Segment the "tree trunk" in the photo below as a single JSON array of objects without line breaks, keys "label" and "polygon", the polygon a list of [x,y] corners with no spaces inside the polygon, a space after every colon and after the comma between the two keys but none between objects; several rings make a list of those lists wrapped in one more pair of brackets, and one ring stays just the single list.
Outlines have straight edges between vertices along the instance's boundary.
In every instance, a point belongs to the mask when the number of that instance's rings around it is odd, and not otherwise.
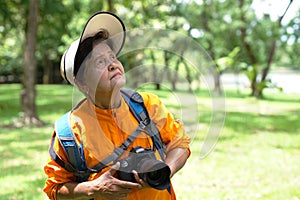
[{"label": "tree trunk", "polygon": [[[261,80],[262,82],[266,81],[266,78],[270,70],[272,62],[273,62],[274,57],[276,49],[276,40],[273,40],[273,41],[270,46],[269,50],[269,54],[267,58],[267,64],[265,68],[263,70]],[[282,27],[282,20],[291,4],[293,0],[290,0],[290,2],[285,12],[278,20],[278,24],[279,28]],[[262,97],[262,89],[258,89],[258,91],[256,91],[256,97]]]},{"label": "tree trunk", "polygon": [[169,67],[170,54],[166,51],[164,51],[163,55],[164,65],[163,76],[161,78],[161,82],[163,82],[163,79],[166,78],[165,80],[169,80],[167,81],[171,82],[171,71]]},{"label": "tree trunk", "polygon": [[214,90],[217,94],[221,95],[219,94],[222,94],[221,83],[221,75],[218,71],[218,69],[217,65],[214,65],[213,68],[214,86]]},{"label": "tree trunk", "polygon": [[115,10],[114,5],[114,0],[107,0],[108,7],[108,11],[111,12],[113,12],[114,14]]},{"label": "tree trunk", "polygon": [[53,83],[53,73],[54,69],[52,69],[52,64],[51,60],[48,59],[48,57],[47,53],[44,53],[43,56],[43,64],[42,62],[43,68],[43,84],[49,84]]},{"label": "tree trunk", "polygon": [[[267,64],[265,68],[263,69],[260,82],[262,83],[266,81],[266,78],[270,70],[273,59],[275,54],[276,46],[276,41],[277,40],[273,41],[271,45],[269,50],[269,54],[267,58]],[[253,97],[254,96],[258,98],[262,98],[263,96],[262,91],[263,93],[263,88],[257,87],[256,87],[253,93]]]},{"label": "tree trunk", "polygon": [[153,51],[151,49],[150,54],[152,62],[152,77],[151,81],[153,81],[156,90],[160,90],[161,77],[157,75],[159,74],[158,71],[158,70],[156,66],[156,59]]},{"label": "tree trunk", "polygon": [[240,29],[241,33],[241,39],[242,45],[244,48],[246,52],[250,64],[253,68],[252,74],[250,79],[251,85],[250,84],[251,90],[251,96],[256,96],[257,88],[257,77],[258,73],[257,72],[257,68],[258,62],[256,56],[252,47],[250,43],[248,42],[247,41],[247,31],[246,26],[248,25],[245,17],[245,13],[243,12],[245,5],[245,1],[243,0],[239,0],[239,8],[241,13],[240,17],[240,21],[244,24],[243,25]]},{"label": "tree trunk", "polygon": [[[261,80],[260,78],[260,83],[264,83],[269,72],[273,61],[276,49],[276,42],[277,42],[276,38],[274,38],[271,44],[268,52],[269,52],[268,56],[267,57],[266,66],[262,71]],[[253,85],[252,91],[252,95],[258,98],[262,98],[263,96],[263,91],[264,87],[258,87],[257,85],[256,76],[255,79],[255,85]],[[278,20],[278,27],[280,28],[282,25],[282,20],[290,6],[293,1],[294,0],[290,0],[290,2],[284,13]],[[243,0],[240,1],[243,2]],[[252,83],[251,86],[252,88]]]},{"label": "tree trunk", "polygon": [[[181,57],[181,61],[183,64],[186,70],[186,79],[188,82],[188,88],[189,86],[188,90],[191,94],[192,91],[192,87],[191,86],[192,82],[192,78],[190,69],[188,65],[183,59],[183,57]],[[199,76],[197,75],[196,77],[200,77],[200,74]],[[199,86],[198,88],[200,88],[200,83]]]},{"label": "tree trunk", "polygon": [[[205,0],[203,2],[204,10],[202,14],[201,13],[201,17],[204,29],[207,32],[212,32],[210,27],[208,23],[209,22],[209,18],[208,17],[209,13],[207,13],[208,7],[211,6],[212,2]],[[222,92],[221,88],[220,75],[218,67],[218,65],[211,65],[212,69],[214,81],[214,89],[217,94],[221,94]],[[214,50],[214,45],[212,40],[211,39],[207,41],[208,45],[208,50],[210,57],[211,55],[212,60],[215,60],[216,58]]]},{"label": "tree trunk", "polygon": [[173,74],[171,82],[172,86],[172,90],[175,91],[177,90],[176,85],[176,84],[178,80],[178,75],[179,67],[181,62],[181,58],[182,57],[178,58],[176,63],[175,65],[175,69],[172,74]]},{"label": "tree trunk", "polygon": [[43,122],[39,120],[37,115],[36,108],[35,100],[36,94],[35,84],[36,80],[36,66],[37,64],[35,55],[35,51],[37,40],[38,16],[39,15],[38,10],[38,0],[31,0],[30,5],[28,19],[27,25],[28,24],[26,35],[25,46],[23,57],[23,70],[24,68],[23,77],[23,89],[20,94],[21,96],[21,104],[24,115],[21,123],[26,126],[27,125],[43,125]]}]

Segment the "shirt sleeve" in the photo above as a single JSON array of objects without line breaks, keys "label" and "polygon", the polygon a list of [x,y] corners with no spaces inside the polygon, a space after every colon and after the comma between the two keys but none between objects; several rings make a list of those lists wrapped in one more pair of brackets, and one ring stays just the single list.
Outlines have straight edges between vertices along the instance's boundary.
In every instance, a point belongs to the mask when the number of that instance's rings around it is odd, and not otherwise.
[{"label": "shirt sleeve", "polygon": [[[63,183],[74,181],[76,180],[75,175],[74,177],[73,173],[69,172],[62,167],[58,164],[49,156],[47,161],[44,167],[44,171],[47,177],[44,188],[44,191],[51,200],[55,200],[56,198],[56,194],[58,186],[59,185]],[[53,147],[55,152],[62,158],[60,159],[66,160],[66,157],[63,149],[56,138],[55,138]]]},{"label": "shirt sleeve", "polygon": [[158,128],[163,142],[167,145],[167,149],[166,150],[167,152],[175,148],[185,148],[188,152],[189,156],[190,155],[190,151],[189,146],[190,142],[190,138],[186,132],[185,132],[183,123],[179,120],[174,119],[174,117],[172,114],[166,107],[160,99],[156,95],[149,93],[140,93],[143,97],[146,106],[151,119],[156,123],[157,127]]}]

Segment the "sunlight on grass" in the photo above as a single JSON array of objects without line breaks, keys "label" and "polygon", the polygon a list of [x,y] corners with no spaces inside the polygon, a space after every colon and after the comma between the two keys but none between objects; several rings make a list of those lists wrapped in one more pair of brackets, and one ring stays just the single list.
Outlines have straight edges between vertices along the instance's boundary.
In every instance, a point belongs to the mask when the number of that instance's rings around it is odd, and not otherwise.
[{"label": "sunlight on grass", "polygon": [[[295,144],[300,144],[300,136],[283,134],[261,133],[262,134],[245,136],[241,137],[237,136],[233,139],[219,141],[214,150],[204,159],[199,159],[200,143],[194,142],[192,145],[192,155],[185,167],[180,173],[175,175],[174,180],[175,187],[178,191],[179,199],[250,199],[278,199],[278,196],[270,194],[285,188],[285,195],[279,194],[286,199],[291,199],[295,197],[299,197],[299,193],[294,189],[300,186],[300,175],[299,171],[300,161],[300,148]],[[281,144],[281,148],[277,147]]]},{"label": "sunlight on grass", "polygon": [[[300,197],[300,192],[296,189],[300,187],[300,174],[299,170],[300,162],[300,131],[299,118],[300,110],[299,98],[294,96],[290,102],[288,97],[281,97],[281,101],[275,101],[273,96],[272,101],[249,98],[243,99],[228,97],[226,100],[226,119],[224,128],[214,149],[207,157],[201,159],[200,153],[205,135],[205,128],[198,133],[196,135],[191,146],[192,154],[183,170],[176,174],[173,180],[174,186],[178,193],[178,199],[187,200],[193,200],[204,199],[208,200],[223,199],[229,200],[240,199],[247,200],[258,199],[273,200],[283,199],[298,200]],[[207,114],[200,123],[208,123],[209,111]],[[288,100],[290,103],[283,103]],[[205,109],[205,105],[201,108]]]}]

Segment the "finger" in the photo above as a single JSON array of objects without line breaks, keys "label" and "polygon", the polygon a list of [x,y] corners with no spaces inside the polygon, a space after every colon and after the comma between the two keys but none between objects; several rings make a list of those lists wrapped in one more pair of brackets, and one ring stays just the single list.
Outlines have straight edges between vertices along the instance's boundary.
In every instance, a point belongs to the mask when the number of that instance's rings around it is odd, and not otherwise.
[{"label": "finger", "polygon": [[117,171],[120,167],[120,163],[118,161],[117,163],[111,166],[111,168],[106,172],[113,176],[114,175],[115,175]]},{"label": "finger", "polygon": [[133,170],[132,172],[134,176],[134,177],[136,180],[136,182],[140,184],[142,188],[149,187],[149,186],[146,180],[145,180],[139,176],[137,171]]},{"label": "finger", "polygon": [[130,182],[121,180],[118,180],[117,186],[118,185],[121,187],[128,189],[139,189],[143,186],[141,184],[137,183]]},{"label": "finger", "polygon": [[132,172],[136,181],[139,183],[141,183],[140,180],[141,180],[137,172],[138,171],[133,170]]}]

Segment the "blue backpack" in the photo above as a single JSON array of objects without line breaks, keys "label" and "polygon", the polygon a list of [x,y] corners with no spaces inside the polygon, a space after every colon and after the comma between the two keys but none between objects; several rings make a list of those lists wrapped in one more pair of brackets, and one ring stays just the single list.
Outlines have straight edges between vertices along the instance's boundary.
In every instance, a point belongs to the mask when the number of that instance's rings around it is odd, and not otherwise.
[{"label": "blue backpack", "polygon": [[[158,151],[162,160],[164,159],[165,144],[162,141],[158,130],[154,122],[150,118],[146,109],[142,96],[138,93],[132,90],[126,89],[122,89],[121,92],[123,97],[125,101],[128,105],[132,113],[139,122],[138,126],[130,135],[119,147],[115,148],[111,155],[110,155],[91,168],[86,165],[82,141],[78,146],[76,139],[70,126],[70,111],[57,120],[55,124],[55,133],[53,134],[51,144],[49,149],[49,153],[51,157],[55,162],[68,171],[73,173],[76,177],[77,181],[80,182],[86,181],[91,173],[98,173],[104,168],[116,162],[118,159],[141,132],[144,131],[151,137],[155,147]],[[55,151],[53,147],[54,145],[55,137],[57,137],[65,152],[67,156],[68,160],[64,161]]]}]

